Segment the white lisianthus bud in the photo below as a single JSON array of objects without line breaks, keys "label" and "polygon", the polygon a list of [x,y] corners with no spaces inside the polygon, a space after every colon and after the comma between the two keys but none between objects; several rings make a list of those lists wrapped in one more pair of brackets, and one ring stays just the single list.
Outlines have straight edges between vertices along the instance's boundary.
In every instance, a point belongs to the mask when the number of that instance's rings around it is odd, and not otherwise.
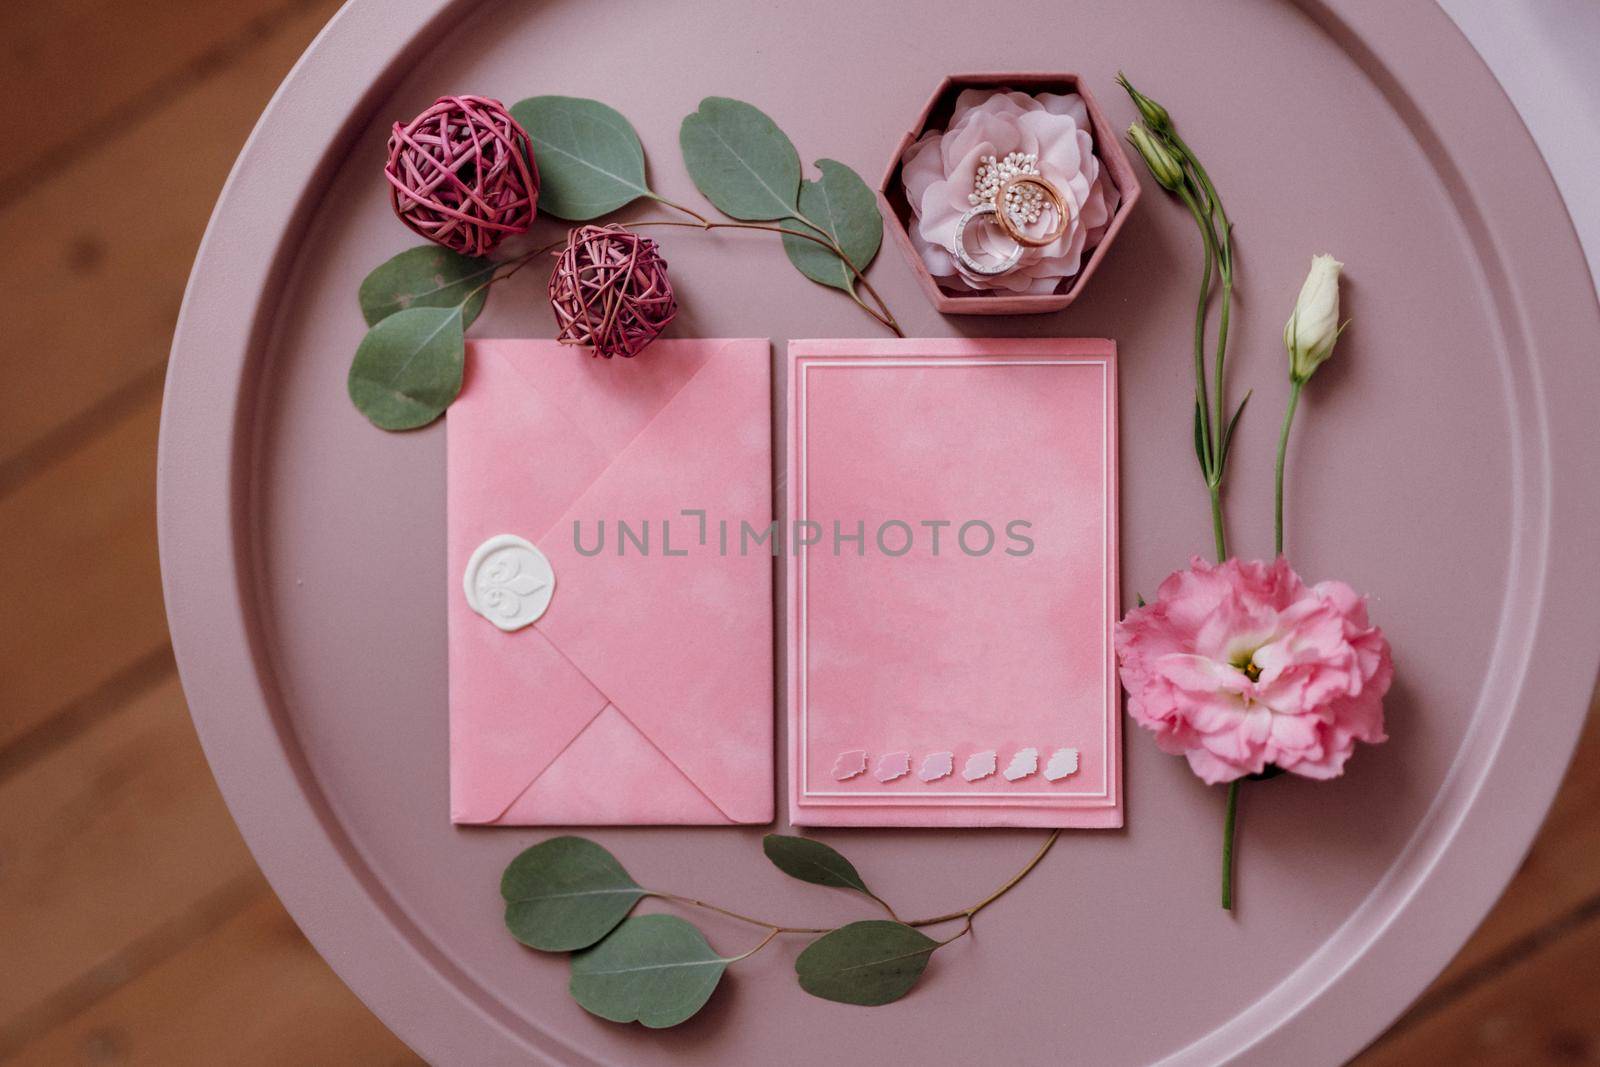
[{"label": "white lisianthus bud", "polygon": [[1338,285],[1342,264],[1330,254],[1313,256],[1311,268],[1300,292],[1293,312],[1285,327],[1284,338],[1290,361],[1290,375],[1294,382],[1303,384],[1330,355],[1343,328],[1339,321],[1339,298]]}]

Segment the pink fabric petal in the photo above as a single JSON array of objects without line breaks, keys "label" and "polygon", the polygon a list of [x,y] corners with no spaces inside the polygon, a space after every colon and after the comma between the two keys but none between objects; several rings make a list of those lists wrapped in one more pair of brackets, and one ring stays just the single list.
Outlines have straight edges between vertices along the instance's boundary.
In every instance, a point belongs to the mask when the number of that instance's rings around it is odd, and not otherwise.
[{"label": "pink fabric petal", "polygon": [[[906,150],[902,163],[902,177],[913,216],[912,243],[930,274],[946,286],[979,291],[1049,293],[1080,271],[1085,257],[1101,239],[1115,201],[1101,190],[1100,165],[1094,154],[1086,106],[1078,94],[1030,94],[973,88],[960,92],[946,129],[925,134]],[[949,251],[958,219],[969,209],[975,174],[981,158],[992,155],[1001,158],[1012,152],[1037,153],[1041,175],[1072,202],[1072,218],[1066,232],[1048,247],[1025,249],[1016,267],[1003,276],[987,276],[968,272]],[[1015,249],[1015,244],[994,226],[976,226],[969,230],[969,247],[980,257],[1003,258]]]}]

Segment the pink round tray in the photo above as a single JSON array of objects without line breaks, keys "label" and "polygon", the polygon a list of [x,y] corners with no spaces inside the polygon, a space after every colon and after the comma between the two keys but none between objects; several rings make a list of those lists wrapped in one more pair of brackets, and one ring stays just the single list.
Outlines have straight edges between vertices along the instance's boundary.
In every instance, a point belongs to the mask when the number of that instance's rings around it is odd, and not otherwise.
[{"label": "pink round tray", "polygon": [[[198,258],[173,352],[160,447],[161,546],[174,641],[200,735],[233,811],[277,891],[332,965],[401,1036],[435,1062],[728,1063],[1339,1062],[1379,1033],[1461,945],[1517,865],[1557,785],[1600,663],[1600,478],[1592,434],[1600,385],[1600,318],[1573,232],[1535,148],[1485,67],[1433,3],[1214,3],[1201,19],[1171,0],[1088,6],[1017,0],[999,22],[962,2],[750,5],[742,0],[508,3],[356,0],[335,19],[284,84],[240,159]],[[1308,393],[1292,458],[1290,553],[1309,578],[1338,576],[1369,592],[1398,661],[1388,745],[1361,752],[1337,783],[1281,779],[1247,789],[1241,822],[1239,912],[1215,906],[1221,797],[1132,731],[1128,735],[1128,829],[1072,834],[898,1005],[858,1010],[806,997],[792,981],[792,941],[739,965],[700,1018],[668,1033],[589,1018],[565,994],[566,961],[522,949],[502,929],[497,884],[503,865],[543,831],[459,831],[447,822],[443,427],[397,436],[373,430],[345,399],[344,376],[363,329],[354,294],[365,271],[415,240],[390,217],[380,174],[386,128],[444,93],[600,95],[635,121],[663,193],[694,197],[676,149],[677,123],[706,94],[738,95],[771,112],[809,159],[834,156],[873,176],[942,74],[967,69],[1078,70],[1119,126],[1133,116],[1111,79],[1118,66],[1176,113],[1239,220],[1240,306],[1230,367],[1236,397],[1255,387],[1230,469],[1232,535],[1242,555],[1269,551],[1271,452],[1287,386],[1278,334],[1312,253],[1329,250],[1348,263],[1350,332]],[[1190,221],[1152,187],[1083,296],[1061,316],[976,322],[937,317],[888,246],[872,274],[909,331],[1105,335],[1122,347],[1123,586],[1130,599],[1208,544],[1208,520],[1189,445],[1188,329],[1199,253]],[[849,301],[800,279],[765,235],[673,233],[663,240],[684,304],[677,335],[856,336],[873,326]],[[811,924],[865,914],[853,899],[784,879],[759,854],[759,830],[596,830],[643,883]],[[1035,833],[869,831],[827,834],[904,913],[933,913],[980,899],[1034,850]],[[537,280],[524,276],[493,298],[475,335],[551,335]],[[749,929],[706,922],[713,943],[730,952],[750,942]]]}]

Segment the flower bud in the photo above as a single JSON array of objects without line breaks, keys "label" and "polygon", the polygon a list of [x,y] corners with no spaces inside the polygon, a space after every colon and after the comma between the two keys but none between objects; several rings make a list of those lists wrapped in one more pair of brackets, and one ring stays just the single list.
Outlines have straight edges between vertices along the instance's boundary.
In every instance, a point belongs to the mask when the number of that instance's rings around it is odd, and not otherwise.
[{"label": "flower bud", "polygon": [[1129,95],[1146,123],[1157,132],[1167,132],[1172,128],[1169,114],[1163,106],[1135,89],[1123,73],[1119,72],[1116,79]]},{"label": "flower bud", "polygon": [[1339,298],[1338,285],[1342,264],[1329,254],[1313,256],[1311,267],[1284,331],[1284,340],[1289,355],[1291,380],[1302,385],[1330,355],[1343,328],[1339,321]]},{"label": "flower bud", "polygon": [[1128,129],[1128,137],[1143,158],[1149,170],[1161,186],[1171,192],[1177,192],[1183,184],[1183,169],[1169,148],[1151,134],[1147,128],[1135,123]]}]

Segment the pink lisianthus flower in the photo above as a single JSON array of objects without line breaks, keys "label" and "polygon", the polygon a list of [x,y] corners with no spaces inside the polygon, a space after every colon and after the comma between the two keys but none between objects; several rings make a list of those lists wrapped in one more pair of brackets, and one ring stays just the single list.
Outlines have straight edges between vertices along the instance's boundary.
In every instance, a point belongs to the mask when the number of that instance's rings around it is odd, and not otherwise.
[{"label": "pink lisianthus flower", "polygon": [[1339,776],[1357,741],[1384,742],[1382,700],[1393,679],[1391,651],[1380,629],[1369,623],[1364,599],[1343,582],[1327,581],[1308,587],[1281,556],[1272,562],[1228,560],[1215,566],[1195,557],[1189,569],[1173,573],[1159,587],[1156,600],[1129,612],[1116,629],[1116,647],[1131,718],[1153,734],[1160,749],[1187,757],[1191,769],[1210,785],[1264,772],[1270,766],[1318,780]]}]

